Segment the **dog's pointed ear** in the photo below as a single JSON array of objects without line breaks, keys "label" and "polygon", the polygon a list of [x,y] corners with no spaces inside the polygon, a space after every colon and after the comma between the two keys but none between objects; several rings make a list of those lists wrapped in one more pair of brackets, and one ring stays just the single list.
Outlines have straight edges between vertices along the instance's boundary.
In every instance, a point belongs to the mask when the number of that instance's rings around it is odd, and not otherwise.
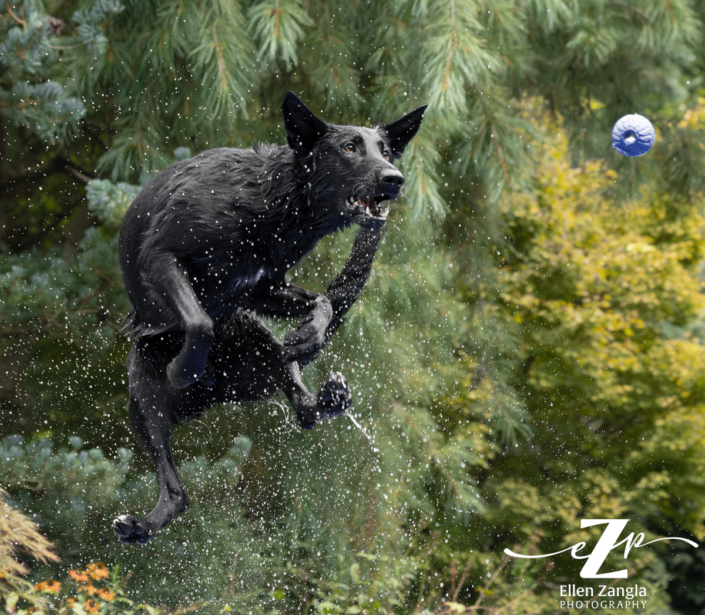
[{"label": "dog's pointed ear", "polygon": [[287,134],[287,140],[290,147],[296,151],[310,153],[317,141],[328,131],[328,125],[307,108],[301,100],[290,91],[285,96],[281,107],[284,124]]},{"label": "dog's pointed ear", "polygon": [[379,129],[386,134],[394,157],[399,158],[406,147],[419,130],[427,104],[416,109],[403,117],[388,124]]}]

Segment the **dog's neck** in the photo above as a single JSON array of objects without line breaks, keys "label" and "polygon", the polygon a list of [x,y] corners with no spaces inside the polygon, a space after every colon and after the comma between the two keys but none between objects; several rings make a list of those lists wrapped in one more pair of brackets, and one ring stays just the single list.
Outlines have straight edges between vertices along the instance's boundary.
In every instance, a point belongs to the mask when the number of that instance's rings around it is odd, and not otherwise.
[{"label": "dog's neck", "polygon": [[279,270],[287,270],[299,262],[325,236],[350,225],[326,199],[326,194],[313,194],[312,181],[315,175],[315,156],[299,156],[287,147],[272,149],[266,157],[261,172],[257,178],[260,195],[261,211],[264,222],[260,227],[261,231],[257,233],[260,245],[268,247],[274,267]]}]

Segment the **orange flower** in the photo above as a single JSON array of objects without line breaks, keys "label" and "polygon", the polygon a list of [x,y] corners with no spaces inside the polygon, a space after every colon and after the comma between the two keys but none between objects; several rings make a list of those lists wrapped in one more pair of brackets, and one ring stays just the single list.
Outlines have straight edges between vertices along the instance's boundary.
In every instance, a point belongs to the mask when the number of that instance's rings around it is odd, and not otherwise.
[{"label": "orange flower", "polygon": [[98,592],[98,596],[104,600],[107,601],[112,601],[115,597],[116,596],[115,592],[105,589],[100,589]]},{"label": "orange flower", "polygon": [[58,593],[61,588],[61,583],[53,579],[49,579],[39,583],[34,586],[35,591],[49,592]]},{"label": "orange flower", "polygon": [[86,571],[91,578],[97,580],[109,577],[109,569],[103,562],[98,562],[89,564]]},{"label": "orange flower", "polygon": [[99,607],[98,603],[97,603],[91,599],[87,599],[84,605],[84,608],[87,612],[92,613],[96,613],[99,611]]},{"label": "orange flower", "polygon": [[79,591],[86,592],[91,596],[95,595],[98,591],[98,588],[97,588],[91,584],[87,584],[79,588]]},{"label": "orange flower", "polygon": [[89,581],[89,577],[85,572],[77,570],[69,570],[69,576],[73,579],[80,583],[85,583]]}]

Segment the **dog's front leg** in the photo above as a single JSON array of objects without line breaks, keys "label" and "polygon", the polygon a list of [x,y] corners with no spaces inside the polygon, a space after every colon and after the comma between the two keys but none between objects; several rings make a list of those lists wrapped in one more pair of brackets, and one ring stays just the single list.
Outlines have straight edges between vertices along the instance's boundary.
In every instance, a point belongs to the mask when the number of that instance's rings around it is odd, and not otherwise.
[{"label": "dog's front leg", "polygon": [[304,360],[310,356],[318,354],[326,342],[326,332],[333,316],[333,308],[328,298],[322,294],[315,299],[313,307],[309,313],[301,322],[297,329],[286,334],[283,339],[286,350],[284,358],[288,361]]},{"label": "dog's front leg", "polygon": [[304,360],[320,351],[326,340],[326,331],[333,317],[333,309],[330,301],[326,296],[314,293],[293,285],[283,280],[262,280],[253,290],[250,296],[250,305],[258,312],[265,315],[304,317],[297,329],[286,334],[284,338],[285,352],[285,360],[290,361]]},{"label": "dog's front leg", "polygon": [[[362,290],[370,274],[376,253],[381,242],[383,226],[372,229],[361,228],[356,235],[351,253],[347,260],[343,269],[329,286],[326,292],[326,296],[332,304],[333,316],[327,327],[324,343],[326,343],[342,323],[345,316]],[[317,358],[317,353],[312,353],[297,361],[301,369]]]}]

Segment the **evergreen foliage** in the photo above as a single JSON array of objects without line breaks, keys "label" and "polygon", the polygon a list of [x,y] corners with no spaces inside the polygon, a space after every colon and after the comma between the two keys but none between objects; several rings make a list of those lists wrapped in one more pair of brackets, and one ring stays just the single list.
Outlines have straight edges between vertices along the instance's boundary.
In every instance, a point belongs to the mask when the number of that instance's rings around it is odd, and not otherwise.
[{"label": "evergreen foliage", "polygon": [[[391,2],[320,0],[152,0],[0,1],[0,486],[55,545],[63,563],[35,565],[28,587],[99,561],[133,572],[124,599],[205,613],[470,613],[487,606],[501,613],[548,613],[557,610],[556,585],[578,577],[580,561],[506,561],[502,549],[554,552],[585,538],[580,518],[628,518],[635,533],[705,537],[703,303],[699,276],[705,245],[702,204],[705,101],[701,78],[703,6],[691,0],[496,0],[397,0]],[[117,232],[126,207],[154,173],[205,148],[285,141],[277,106],[291,89],[325,119],[338,123],[379,124],[429,102],[423,129],[405,153],[406,198],[393,204],[383,247],[366,289],[327,351],[304,375],[314,384],[333,366],[349,376],[363,433],[344,416],[303,435],[281,402],[212,409],[194,426],[176,428],[174,447],[193,505],[144,550],[122,548],[109,529],[112,517],[148,505],[156,495],[148,460],[127,428],[125,358],[129,342],[117,332],[128,307],[117,260]],[[629,553],[630,577],[649,589],[648,612],[702,613],[701,557],[660,544]],[[289,277],[321,292],[347,257],[351,235],[327,238]],[[633,111],[650,118],[658,132],[650,155],[629,161],[610,150],[613,121]],[[271,327],[281,335],[294,323],[274,320]],[[604,566],[624,567],[616,553]]]}]

